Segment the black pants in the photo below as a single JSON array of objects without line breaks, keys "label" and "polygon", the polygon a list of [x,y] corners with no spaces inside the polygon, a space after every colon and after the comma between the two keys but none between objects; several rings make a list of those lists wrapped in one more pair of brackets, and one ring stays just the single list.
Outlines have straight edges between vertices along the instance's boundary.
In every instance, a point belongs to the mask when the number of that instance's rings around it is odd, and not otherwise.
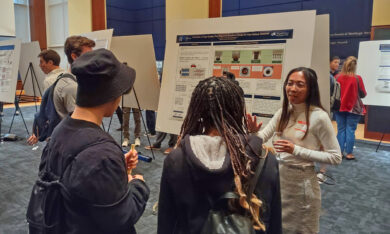
[{"label": "black pants", "polygon": [[[160,148],[161,146],[162,141],[164,140],[167,135],[167,133],[159,132],[157,136],[156,142],[152,145],[155,147]],[[168,144],[169,147],[174,147],[177,141],[178,136],[174,134],[170,134],[170,138]]]},{"label": "black pants", "polygon": [[156,122],[156,118],[155,113],[154,111],[146,110],[146,122],[148,130],[150,134],[155,135],[156,133],[155,126]]}]

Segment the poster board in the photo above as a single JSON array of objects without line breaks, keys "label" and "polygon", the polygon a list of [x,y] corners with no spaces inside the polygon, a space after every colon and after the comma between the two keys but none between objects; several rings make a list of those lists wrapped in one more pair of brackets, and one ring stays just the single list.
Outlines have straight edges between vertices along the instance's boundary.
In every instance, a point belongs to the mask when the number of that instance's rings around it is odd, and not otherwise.
[{"label": "poster board", "polygon": [[107,30],[102,30],[85,33],[81,34],[81,36],[83,36],[95,41],[95,45],[94,49],[104,48],[106,49],[110,49],[112,38],[113,33],[113,29],[105,29]]},{"label": "poster board", "polygon": [[3,0],[1,1],[0,2],[0,35],[3,36],[15,36],[16,34],[15,22],[15,18],[14,11],[15,13],[14,6],[14,1],[12,0]]},{"label": "poster board", "polygon": [[[157,110],[160,91],[160,84],[158,79],[152,35],[139,35],[135,36],[127,36],[113,37],[112,39],[111,50],[120,62],[126,62],[128,65],[136,70],[136,78],[134,86],[141,109],[152,110]],[[122,106],[138,108],[136,100],[133,92],[131,92],[124,96],[124,102]]]},{"label": "poster board", "polygon": [[14,40],[0,41],[0,102],[14,103],[18,73],[20,55],[21,45],[21,41],[18,39],[12,39]]},{"label": "poster board", "polygon": [[[39,66],[39,60],[38,56],[41,51],[38,40],[30,43],[21,43],[21,53],[19,65],[19,70],[22,82],[26,81],[24,84],[25,95],[32,96],[40,97],[44,93],[44,89],[43,82],[45,78],[45,75]],[[30,62],[32,65],[37,79],[34,81],[30,71],[28,73],[26,79],[26,73],[27,73]]]},{"label": "poster board", "polygon": [[165,60],[161,92],[157,118],[157,129],[164,132],[178,134],[190,100],[193,89],[200,80],[220,73],[226,67],[237,76],[237,80],[244,89],[247,108],[252,113],[257,115],[259,120],[263,122],[263,127],[271,119],[276,110],[281,107],[282,93],[282,84],[289,70],[301,66],[310,67],[312,62],[312,54],[316,16],[316,11],[303,11],[297,12],[204,19],[178,20],[168,21]]},{"label": "poster board", "polygon": [[329,53],[330,49],[329,36],[329,17],[328,13],[323,15],[316,15],[316,21],[314,39],[313,49],[312,62],[311,68],[315,70],[317,74],[318,79],[318,83],[320,91],[320,97],[321,103],[325,110],[330,114],[330,84],[329,63],[330,57]]},{"label": "poster board", "polygon": [[362,100],[365,105],[384,106],[390,106],[390,40],[381,40],[379,41],[372,41],[360,42],[357,69],[356,73],[362,77],[367,92],[367,96]]}]

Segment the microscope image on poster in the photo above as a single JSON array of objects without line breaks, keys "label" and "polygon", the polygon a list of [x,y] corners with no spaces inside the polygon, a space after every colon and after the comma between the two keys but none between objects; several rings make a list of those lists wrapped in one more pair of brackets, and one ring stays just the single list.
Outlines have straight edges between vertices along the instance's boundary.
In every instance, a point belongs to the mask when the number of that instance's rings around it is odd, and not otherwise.
[{"label": "microscope image on poster", "polygon": [[382,53],[381,59],[382,65],[379,66],[379,73],[376,81],[375,88],[376,91],[382,93],[390,93],[390,65],[387,64],[389,63],[383,64],[384,61],[390,62],[389,56],[387,55],[386,57],[388,58],[383,58],[385,57]]}]

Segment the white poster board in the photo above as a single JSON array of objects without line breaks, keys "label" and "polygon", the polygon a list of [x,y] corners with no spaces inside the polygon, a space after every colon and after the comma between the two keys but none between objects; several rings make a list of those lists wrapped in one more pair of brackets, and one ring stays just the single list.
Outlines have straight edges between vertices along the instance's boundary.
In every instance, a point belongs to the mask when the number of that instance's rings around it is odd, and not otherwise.
[{"label": "white poster board", "polygon": [[[44,89],[43,82],[45,78],[45,74],[44,74],[39,66],[39,60],[38,56],[41,51],[38,40],[30,43],[22,43],[21,48],[21,53],[19,65],[19,70],[22,81],[24,84],[25,95],[32,96],[40,97],[44,93]],[[33,77],[31,71],[28,69],[31,62],[36,79]],[[27,73],[27,78],[26,76]]]},{"label": "white poster board", "polygon": [[[113,37],[112,40],[111,49],[119,61],[128,63],[127,64],[136,70],[136,78],[134,86],[141,109],[153,110],[157,110],[160,91],[160,84],[158,79],[152,35],[139,35],[135,36],[127,36]],[[133,91],[124,96],[124,102],[123,106],[128,107],[138,108]]]},{"label": "white poster board", "polygon": [[189,103],[192,91],[199,81],[213,75],[220,75],[224,68],[236,74],[236,78],[244,90],[248,110],[254,114],[258,115],[264,126],[272,117],[273,113],[281,107],[282,91],[282,84],[289,70],[301,66],[311,67],[312,61],[312,54],[316,16],[316,11],[302,11],[296,12],[203,19],[179,20],[168,21],[167,41],[161,95],[157,118],[157,129],[164,132],[178,134]]},{"label": "white poster board", "polygon": [[105,29],[107,30],[102,30],[85,33],[81,34],[81,36],[83,36],[95,41],[95,45],[94,49],[104,48],[106,49],[110,49],[113,32],[113,29]]},{"label": "white poster board", "polygon": [[367,92],[367,96],[362,100],[365,105],[390,106],[390,40],[383,40],[379,41],[372,41],[360,42],[358,57],[357,72],[362,78]]},{"label": "white poster board", "polygon": [[18,73],[19,61],[20,57],[21,41],[18,39],[12,39],[14,40],[0,41],[0,102],[14,103]]},{"label": "white poster board", "polygon": [[318,79],[318,83],[320,91],[320,99],[322,105],[329,114],[330,110],[330,85],[329,62],[329,54],[330,50],[329,45],[329,15],[316,15],[316,22],[314,40],[312,60],[311,68],[315,70],[317,74]]}]

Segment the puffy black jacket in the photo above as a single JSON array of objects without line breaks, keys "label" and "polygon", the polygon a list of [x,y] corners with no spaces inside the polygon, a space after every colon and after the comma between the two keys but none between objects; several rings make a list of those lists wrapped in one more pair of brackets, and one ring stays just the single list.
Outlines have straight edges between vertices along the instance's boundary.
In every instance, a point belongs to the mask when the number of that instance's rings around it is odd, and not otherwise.
[{"label": "puffy black jacket", "polygon": [[[166,234],[177,233],[181,234],[200,233],[201,230],[206,220],[211,207],[207,197],[208,193],[214,201],[228,191],[232,191],[233,181],[233,170],[231,166],[230,155],[226,154],[222,167],[220,169],[212,170],[208,169],[196,156],[192,150],[189,136],[185,136],[181,143],[180,147],[177,148],[165,159],[161,181],[158,216],[158,234]],[[255,193],[263,202],[263,213],[260,217],[266,226],[266,233],[281,233],[281,205],[278,163],[275,157],[270,153],[266,160],[255,189]],[[247,144],[246,148],[248,155],[254,158],[258,158],[254,152],[261,156],[262,144],[262,140],[256,136],[249,136],[248,141],[250,148]]]}]

